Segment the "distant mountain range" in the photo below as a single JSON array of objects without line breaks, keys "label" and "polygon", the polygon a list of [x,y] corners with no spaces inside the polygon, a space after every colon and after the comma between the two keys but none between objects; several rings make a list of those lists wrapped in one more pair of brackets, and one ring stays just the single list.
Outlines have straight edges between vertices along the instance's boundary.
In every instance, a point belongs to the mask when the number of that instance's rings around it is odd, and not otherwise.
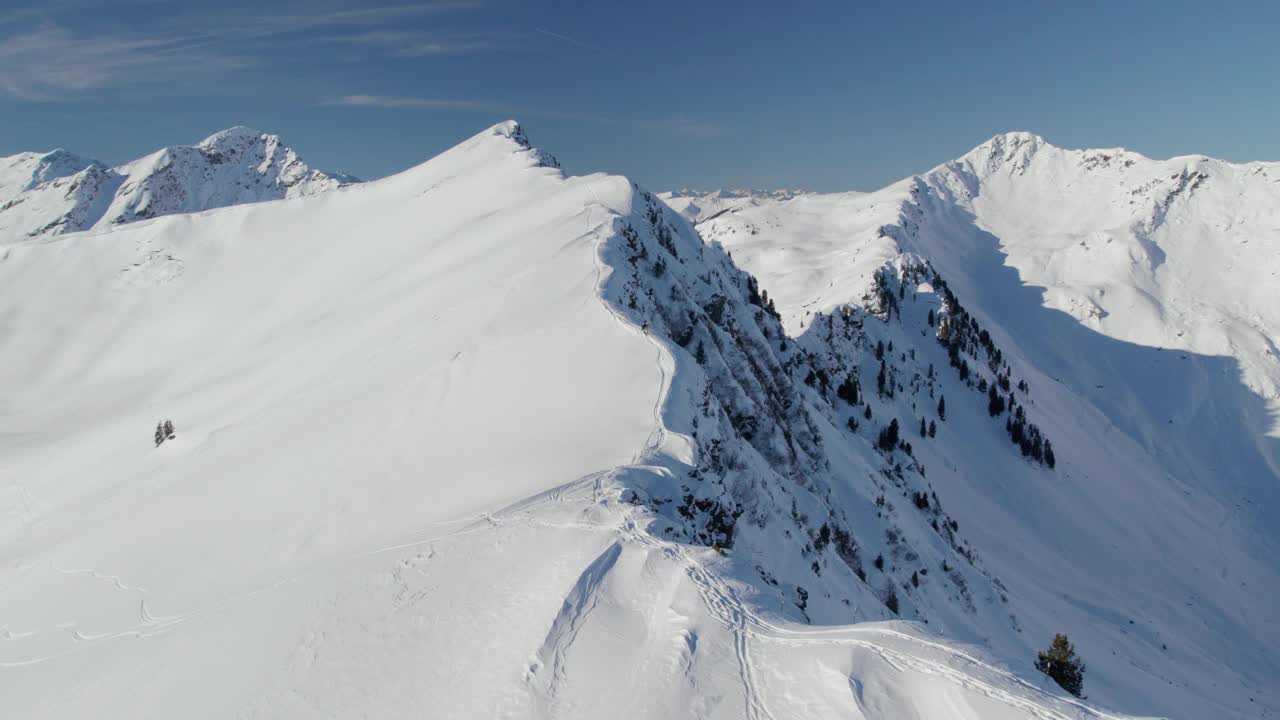
[{"label": "distant mountain range", "polygon": [[341,174],[328,174],[311,168],[278,137],[240,126],[217,133],[192,146],[171,146],[114,168],[59,150],[46,153],[28,152],[0,159],[0,244],[107,227],[165,215],[203,211],[225,206],[310,195],[357,182],[356,178]]}]

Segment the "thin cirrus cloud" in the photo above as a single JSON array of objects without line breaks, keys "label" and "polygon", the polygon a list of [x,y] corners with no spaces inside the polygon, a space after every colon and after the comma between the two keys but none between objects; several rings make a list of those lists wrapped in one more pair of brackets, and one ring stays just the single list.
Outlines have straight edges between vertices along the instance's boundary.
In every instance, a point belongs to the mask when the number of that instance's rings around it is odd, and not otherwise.
[{"label": "thin cirrus cloud", "polygon": [[514,48],[516,37],[478,33],[445,34],[401,31],[396,27],[430,15],[476,8],[480,2],[455,0],[334,11],[288,14],[252,14],[208,17],[176,14],[138,31],[78,33],[48,18],[56,9],[29,8],[0,15],[0,26],[9,31],[0,35],[0,97],[32,101],[59,100],[100,88],[151,83],[196,75],[206,77],[263,65],[264,52],[278,50],[281,43],[344,43],[367,46],[392,57],[413,58]]},{"label": "thin cirrus cloud", "polygon": [[351,107],[393,108],[408,109],[476,111],[493,112],[505,112],[506,108],[497,103],[480,101],[434,98],[357,94],[345,96],[324,104]]},{"label": "thin cirrus cloud", "polygon": [[175,77],[196,72],[224,71],[245,68],[253,63],[248,58],[217,52],[208,40],[186,36],[138,36],[116,35],[78,36],[57,25],[48,24],[0,40],[0,95],[27,100],[49,100],[70,94],[103,87],[130,77],[155,79]]},{"label": "thin cirrus cloud", "polygon": [[443,34],[379,29],[333,38],[335,42],[380,50],[398,58],[413,58],[501,51],[523,49],[527,47],[526,38],[520,34],[507,32],[491,32],[453,33]]},{"label": "thin cirrus cloud", "polygon": [[345,31],[361,28],[393,27],[425,16],[478,8],[484,5],[480,2],[460,1],[454,2],[434,2],[394,5],[338,11],[265,14],[251,14],[211,17],[199,21],[210,28],[209,32],[216,35],[246,38],[263,38],[328,30]]},{"label": "thin cirrus cloud", "polygon": [[728,134],[727,127],[681,115],[650,120],[622,119],[604,114],[522,107],[496,101],[412,96],[400,96],[365,94],[351,94],[323,103],[323,105],[362,108],[407,109],[411,110],[480,112],[508,116],[524,116],[607,124],[662,132],[698,140],[706,140]]},{"label": "thin cirrus cloud", "polygon": [[509,104],[495,101],[409,96],[398,96],[363,94],[345,95],[335,100],[322,103],[324,105],[363,108],[376,108],[479,112],[511,116],[517,114],[534,117],[542,117],[600,122],[608,120],[603,116],[594,114],[533,108],[518,108]]}]

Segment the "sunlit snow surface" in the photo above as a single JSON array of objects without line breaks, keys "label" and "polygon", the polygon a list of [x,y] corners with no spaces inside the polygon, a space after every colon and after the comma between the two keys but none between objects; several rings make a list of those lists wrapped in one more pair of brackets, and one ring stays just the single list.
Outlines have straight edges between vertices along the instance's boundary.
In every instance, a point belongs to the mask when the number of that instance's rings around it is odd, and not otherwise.
[{"label": "sunlit snow surface", "polygon": [[[1240,524],[1170,490],[1138,439],[1122,433],[1095,450],[1104,429],[1069,429],[1106,415],[1073,389],[1047,390],[1039,402],[1075,414],[1052,428],[1063,449],[1062,483],[1048,483],[977,422],[980,410],[960,406],[935,447],[921,447],[936,485],[1010,588],[1026,637],[1006,627],[959,627],[963,614],[935,616],[936,623],[802,624],[793,610],[766,606],[739,556],[658,538],[645,507],[621,501],[631,477],[658,486],[693,450],[679,427],[689,413],[689,354],[634,325],[609,282],[619,263],[617,220],[636,213],[636,191],[623,177],[563,177],[509,123],[494,127],[424,165],[389,179],[284,202],[241,206],[14,244],[0,254],[0,621],[0,696],[11,717],[904,718],[1119,718],[1068,698],[1028,667],[1047,630],[1069,630],[1082,648],[1119,648],[1124,660],[1086,654],[1104,705],[1121,711],[1174,709],[1200,691],[1186,680],[1218,661],[1227,665],[1195,680],[1224,684],[1203,706],[1245,718],[1250,699],[1239,688],[1276,676],[1273,656],[1242,638],[1241,614],[1252,618],[1259,647],[1275,638],[1275,564],[1241,551]],[[1150,650],[1151,637],[1126,645],[1119,630],[1130,613],[1165,635],[1194,642],[1138,672],[1127,659]],[[1083,560],[1061,538],[1038,538],[1042,529],[1083,528]],[[975,472],[986,461],[1014,491],[1002,498]],[[1168,549],[1171,538],[1199,544],[1220,524],[1226,529],[1215,548]],[[166,417],[176,424],[177,438],[154,449],[151,429]],[[1186,590],[1208,584],[1210,571],[1223,576],[1183,611]],[[1098,562],[1116,542],[1142,543],[1113,562]],[[1164,702],[1152,693],[1154,675],[1177,679]],[[895,256],[877,245],[859,269]],[[1094,454],[1119,458],[1105,478]],[[1125,586],[1137,554],[1151,563]],[[990,646],[947,639],[988,635]],[[1260,688],[1259,701],[1275,704],[1274,689]],[[1238,647],[1253,669],[1233,667]],[[1154,606],[1121,605],[1152,594]]]}]

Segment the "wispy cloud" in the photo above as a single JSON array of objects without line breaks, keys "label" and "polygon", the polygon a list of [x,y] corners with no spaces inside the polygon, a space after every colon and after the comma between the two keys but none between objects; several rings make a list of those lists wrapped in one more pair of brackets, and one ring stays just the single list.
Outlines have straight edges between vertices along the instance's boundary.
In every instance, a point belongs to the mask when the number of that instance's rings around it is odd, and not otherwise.
[{"label": "wispy cloud", "polygon": [[430,111],[459,111],[482,112],[513,117],[536,117],[611,125],[639,130],[657,131],[697,139],[710,139],[729,133],[727,127],[681,115],[649,120],[630,117],[615,117],[606,114],[523,106],[518,104],[487,100],[363,94],[354,94],[321,103],[330,106],[419,110]]},{"label": "wispy cloud", "polygon": [[587,43],[566,35],[543,28],[534,28],[535,32],[572,45],[584,49],[599,53],[605,54],[607,51],[601,47]]},{"label": "wispy cloud", "polygon": [[652,128],[695,139],[709,139],[722,136],[727,133],[727,128],[721,125],[696,119],[683,115],[677,115],[649,124]]},{"label": "wispy cloud", "polygon": [[230,34],[246,37],[263,37],[304,33],[327,29],[342,29],[375,27],[407,21],[422,16],[483,7],[484,2],[460,0],[456,1],[427,2],[325,12],[317,12],[274,14],[248,14],[230,18],[222,17],[209,22],[210,32],[218,34]]},{"label": "wispy cloud", "polygon": [[165,77],[170,78],[185,74],[245,68],[252,63],[249,59],[215,52],[207,40],[185,36],[76,35],[58,25],[46,24],[28,32],[12,35],[0,41],[0,95],[29,100],[49,100],[65,94],[102,87],[132,74],[143,74],[150,78]]},{"label": "wispy cloud", "polygon": [[[198,15],[174,13],[132,31],[74,32],[48,17],[72,12],[60,4],[0,13],[0,96],[43,102],[101,88],[127,84],[136,85],[166,81],[184,75],[208,76],[261,65],[269,53],[279,53],[282,43],[340,43],[376,47],[388,57],[407,59],[496,50],[514,46],[511,36],[481,33],[433,33],[400,29],[420,23],[425,16],[482,7],[480,0],[442,0],[364,8],[284,13]],[[361,61],[368,58],[355,55],[333,56],[335,62]]]},{"label": "wispy cloud", "polygon": [[322,104],[353,107],[392,108],[410,109],[476,111],[505,112],[506,108],[499,104],[483,101],[435,98],[357,94],[345,96]]},{"label": "wispy cloud", "polygon": [[523,37],[512,33],[498,32],[440,33],[378,29],[337,37],[334,41],[352,45],[382,49],[394,57],[411,58],[504,51],[521,48],[526,44]]}]

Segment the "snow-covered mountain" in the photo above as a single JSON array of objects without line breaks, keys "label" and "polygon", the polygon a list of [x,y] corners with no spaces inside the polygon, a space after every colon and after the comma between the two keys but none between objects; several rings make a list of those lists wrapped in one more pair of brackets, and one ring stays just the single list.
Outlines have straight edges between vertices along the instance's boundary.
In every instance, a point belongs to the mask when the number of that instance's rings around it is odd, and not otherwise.
[{"label": "snow-covered mountain", "polygon": [[[1143,407],[1122,426],[1078,380],[1134,367],[1158,380],[1187,362],[1231,391],[1213,357],[1146,366],[1149,352],[1036,305],[1002,327],[991,295],[1010,279],[997,268],[962,277],[972,240],[916,178],[861,211],[827,212],[850,199],[811,195],[753,199],[698,227],[726,240],[711,244],[657,197],[619,176],[567,176],[512,123],[501,123],[408,172],[337,192],[165,217],[7,247],[0,253],[0,385],[0,642],[0,692],[18,717],[400,717],[984,718],[1254,717],[1276,711],[1276,564],[1266,537],[1250,536],[1272,503],[1259,476],[1252,506],[1235,505],[1249,458],[1221,478],[1200,474],[1201,445],[1166,458],[1149,441],[1167,437]],[[1087,702],[1068,696],[1031,666],[1055,632],[1068,632],[1088,663]],[[772,214],[735,246],[733,224]],[[1224,409],[1253,395],[1238,389],[1214,401]],[[1045,354],[1058,339],[1075,354],[1057,361]],[[1137,384],[1116,402],[1148,402]],[[177,435],[154,434],[156,421],[173,420]]]},{"label": "snow-covered mountain", "polygon": [[0,159],[0,244],[121,224],[164,215],[200,211],[237,204],[310,195],[356,182],[355,178],[340,174],[327,174],[309,167],[279,137],[240,126],[216,133],[193,146],[172,146],[114,168],[58,150],[47,153],[24,153]]},{"label": "snow-covered mountain", "polygon": [[785,201],[806,194],[798,190],[756,190],[748,189],[718,190],[710,192],[683,189],[675,191],[660,193],[659,197],[670,207],[692,222],[700,221],[726,213],[772,201]]},{"label": "snow-covered mountain", "polygon": [[[706,240],[721,243],[768,291],[789,333],[816,355],[836,364],[861,361],[863,384],[876,367],[865,363],[867,342],[891,342],[908,353],[890,353],[889,376],[907,380],[895,414],[928,417],[936,399],[915,384],[932,370],[959,378],[962,364],[974,393],[946,395],[950,414],[969,404],[976,417],[916,446],[930,481],[992,570],[1008,587],[1024,629],[1066,631],[1089,656],[1094,697],[1117,708],[1179,717],[1264,716],[1275,713],[1280,682],[1280,613],[1270,599],[1280,590],[1275,514],[1280,508],[1280,307],[1275,302],[1280,256],[1280,163],[1233,164],[1196,156],[1157,162],[1123,150],[1063,151],[1028,133],[997,136],[955,161],[875,193],[808,194],[782,200],[758,196],[725,212],[685,211]],[[1007,458],[1009,410],[987,419],[992,383],[1008,409],[1011,397],[1055,450],[1057,469]],[[841,339],[846,315],[869,307],[887,318],[854,331],[854,347]],[[935,352],[960,325],[958,363]]]}]

